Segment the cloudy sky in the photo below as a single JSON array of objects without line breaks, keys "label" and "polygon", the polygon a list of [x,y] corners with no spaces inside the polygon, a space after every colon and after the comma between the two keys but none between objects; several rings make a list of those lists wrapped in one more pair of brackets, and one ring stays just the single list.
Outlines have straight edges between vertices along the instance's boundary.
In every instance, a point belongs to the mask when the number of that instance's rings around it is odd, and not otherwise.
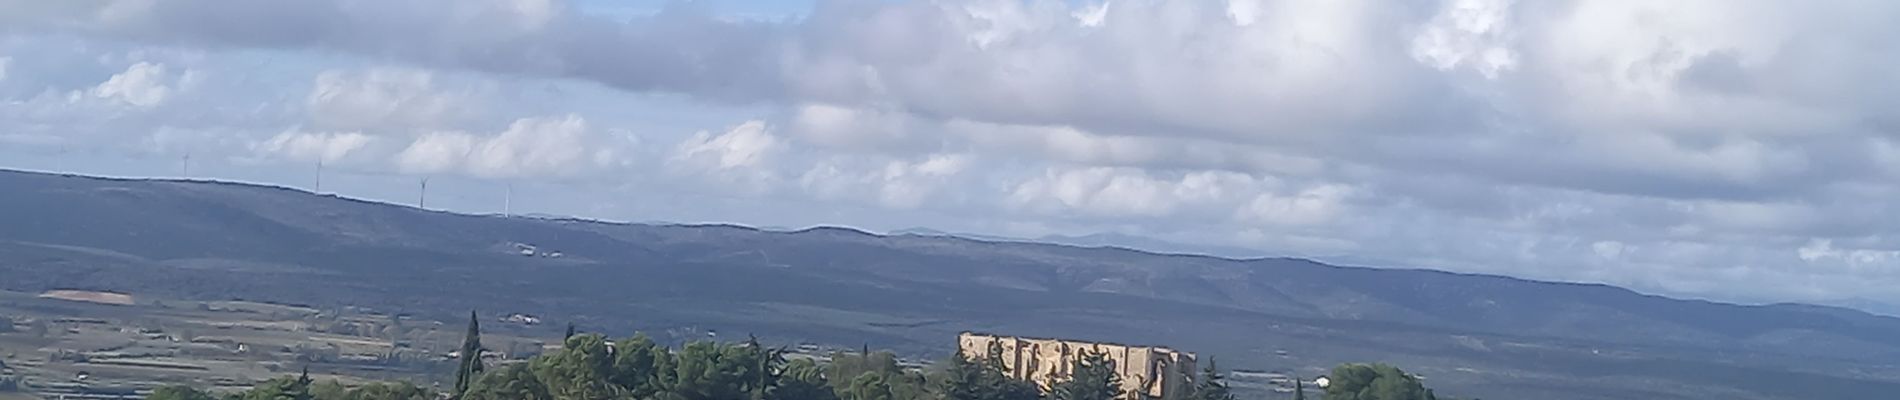
[{"label": "cloudy sky", "polygon": [[413,204],[421,179],[429,178],[429,207],[467,212],[549,213],[626,221],[732,222],[768,226],[850,225],[876,231],[916,227],[1018,237],[1109,232],[1279,254],[1620,285],[1652,293],[1747,302],[1900,303],[1900,202],[1900,31],[1900,1],[1681,1],[873,0],[764,1],[356,0],[0,0],[0,167],[103,175],[212,178],[314,189],[322,163],[322,192]]}]

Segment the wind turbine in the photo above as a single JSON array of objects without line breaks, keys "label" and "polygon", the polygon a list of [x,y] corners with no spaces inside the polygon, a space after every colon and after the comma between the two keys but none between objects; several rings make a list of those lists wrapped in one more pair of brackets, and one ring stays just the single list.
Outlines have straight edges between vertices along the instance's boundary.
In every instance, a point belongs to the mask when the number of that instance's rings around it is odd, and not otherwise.
[{"label": "wind turbine", "polygon": [[58,173],[63,174],[67,174],[70,172],[66,170],[66,160],[68,152],[68,145],[62,143],[60,146],[59,152],[56,156],[56,168]]},{"label": "wind turbine", "polygon": [[322,182],[323,166],[323,160],[319,157],[316,161],[315,181],[314,183],[313,194],[321,194],[322,192],[321,186]]}]

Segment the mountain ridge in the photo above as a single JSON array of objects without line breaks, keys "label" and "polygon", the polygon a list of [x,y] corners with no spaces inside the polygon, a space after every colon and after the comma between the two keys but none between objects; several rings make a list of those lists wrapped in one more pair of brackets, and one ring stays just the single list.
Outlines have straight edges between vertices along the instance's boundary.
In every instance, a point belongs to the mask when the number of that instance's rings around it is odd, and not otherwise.
[{"label": "mountain ridge", "polygon": [[[1652,398],[1696,398],[1697,390],[1751,390],[1764,399],[1798,398],[1805,393],[1852,394],[1900,388],[1891,359],[1900,358],[1900,319],[1829,306],[1745,305],[1651,295],[1605,284],[1537,281],[1498,275],[1334,265],[1298,258],[1235,259],[1137,250],[872,232],[833,225],[781,231],[727,224],[653,224],[463,214],[245,183],[76,177],[0,170],[0,241],[0,260],[13,279],[0,280],[0,289],[27,291],[75,287],[192,299],[240,298],[321,306],[365,306],[453,318],[471,308],[525,312],[611,331],[712,327],[788,340],[874,344],[929,353],[960,330],[978,330],[1038,336],[1168,344],[1235,359],[1232,366],[1299,371],[1343,361],[1384,360],[1413,365],[1449,386],[1488,397],[1601,398],[1572,392],[1596,378],[1637,385]],[[562,257],[522,257],[514,243],[562,253]],[[1842,378],[1826,371],[1875,371]],[[1787,388],[1760,386],[1777,379],[1790,382]],[[1663,379],[1669,385],[1641,385],[1643,379]]]}]

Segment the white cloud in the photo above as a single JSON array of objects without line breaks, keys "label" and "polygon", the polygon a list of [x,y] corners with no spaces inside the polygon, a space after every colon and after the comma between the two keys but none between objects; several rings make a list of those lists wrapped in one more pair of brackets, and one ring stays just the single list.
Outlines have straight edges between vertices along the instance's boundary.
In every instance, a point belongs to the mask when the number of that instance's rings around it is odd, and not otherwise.
[{"label": "white cloud", "polygon": [[307,132],[291,130],[279,134],[265,141],[253,145],[253,150],[270,155],[275,155],[298,161],[317,161],[325,163],[334,163],[355,152],[362,149],[375,139],[359,132]]},{"label": "white cloud", "polygon": [[1620,241],[1607,240],[1609,241],[1599,241],[1592,243],[1591,248],[1594,253],[1607,260],[1619,260],[1626,252],[1634,250]]},{"label": "white cloud", "polygon": [[1277,225],[1309,225],[1329,222],[1347,211],[1347,207],[1344,203],[1352,194],[1352,188],[1342,185],[1329,184],[1300,190],[1291,194],[1263,193],[1254,197],[1242,212],[1243,220]]},{"label": "white cloud", "polygon": [[1889,269],[1895,265],[1895,261],[1900,261],[1900,251],[1864,249],[1842,249],[1834,247],[1832,239],[1812,239],[1809,243],[1796,249],[1797,256],[1802,260],[1810,263],[1831,262],[1843,264],[1849,268],[1855,269],[1877,267],[1884,269]]},{"label": "white cloud", "polygon": [[8,70],[11,64],[12,59],[10,57],[0,56],[0,81],[6,81],[8,74]]},{"label": "white cloud", "polygon": [[455,172],[483,178],[560,178],[574,176],[588,170],[621,165],[627,156],[613,147],[613,143],[591,132],[584,119],[576,115],[524,118],[514,121],[506,130],[491,136],[480,136],[460,131],[441,131],[424,134],[395,156],[395,163],[404,171],[410,173],[436,173]]},{"label": "white cloud", "polygon": [[1510,0],[1456,0],[1444,5],[1439,14],[1432,19],[1411,42],[1412,55],[1428,65],[1441,69],[1450,69],[1461,66],[1469,66],[1489,79],[1516,66],[1516,55],[1508,46]]},{"label": "white cloud", "polygon": [[1174,176],[1156,176],[1140,169],[1108,167],[1084,167],[1080,168],[1049,168],[1042,174],[1016,184],[1009,191],[1007,202],[1011,207],[1035,213],[1060,215],[1073,214],[1112,218],[1196,217],[1203,221],[1233,222],[1230,218],[1242,203],[1259,195],[1273,184],[1243,174],[1217,171],[1196,171]]},{"label": "white cloud", "polygon": [[875,161],[845,157],[836,157],[818,162],[799,177],[799,186],[818,198],[847,201],[866,201],[882,207],[897,209],[914,209],[930,203],[943,204],[959,204],[968,200],[972,192],[994,190],[957,179],[972,164],[972,157],[966,154],[933,154],[916,160],[892,160],[882,163],[881,168]]},{"label": "white cloud", "polygon": [[673,162],[688,164],[708,169],[721,170],[728,170],[759,167],[765,164],[773,154],[783,149],[785,145],[778,137],[767,130],[766,124],[762,121],[749,121],[733,127],[725,133],[714,135],[706,131],[701,131],[676,145],[672,157]]},{"label": "white cloud", "polygon": [[376,68],[361,71],[333,70],[321,72],[315,78],[305,102],[310,119],[321,126],[343,129],[368,129],[439,128],[466,116],[474,106],[469,98],[476,95],[471,93],[443,91],[437,87],[434,74],[424,70],[393,68]]},{"label": "white cloud", "polygon": [[475,146],[477,139],[472,135],[460,132],[441,131],[427,133],[418,138],[396,156],[396,164],[403,172],[415,174],[429,174],[449,172],[454,170],[465,161],[469,154]]},{"label": "white cloud", "polygon": [[754,120],[734,126],[725,132],[715,135],[707,131],[700,131],[676,144],[665,163],[673,173],[684,176],[709,178],[709,183],[723,184],[721,189],[745,193],[758,194],[772,190],[781,183],[780,166],[773,164],[781,154],[788,150],[789,145],[770,130],[766,122]]},{"label": "white cloud", "polygon": [[845,149],[886,149],[912,146],[916,137],[928,134],[922,131],[929,128],[914,122],[904,114],[852,108],[823,104],[808,104],[796,107],[791,120],[791,129],[801,138],[822,146]]},{"label": "white cloud", "polygon": [[165,102],[172,93],[174,88],[168,87],[177,80],[169,75],[164,65],[145,62],[139,62],[128,67],[124,72],[116,74],[90,90],[89,94],[93,97],[115,101],[139,107],[153,107]]}]

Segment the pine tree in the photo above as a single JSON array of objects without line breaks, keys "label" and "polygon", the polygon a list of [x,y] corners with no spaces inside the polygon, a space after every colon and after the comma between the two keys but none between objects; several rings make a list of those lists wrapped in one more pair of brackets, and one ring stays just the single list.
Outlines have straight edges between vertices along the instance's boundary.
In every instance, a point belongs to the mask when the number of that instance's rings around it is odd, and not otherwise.
[{"label": "pine tree", "polygon": [[1294,382],[1296,383],[1296,387],[1294,393],[1294,400],[1305,400],[1304,391],[1303,381],[1298,376],[1294,376]]},{"label": "pine tree", "polygon": [[1120,399],[1123,395],[1121,380],[1116,371],[1115,362],[1099,352],[1084,350],[1079,358],[1074,362],[1069,379],[1053,386],[1054,398],[1058,400],[1109,400]]},{"label": "pine tree", "polygon": [[947,400],[984,400],[989,394],[984,386],[986,369],[985,364],[972,360],[962,352],[958,352],[950,360],[943,383],[943,397]]},{"label": "pine tree", "polygon": [[457,397],[461,396],[477,378],[482,371],[483,365],[481,360],[482,346],[480,340],[479,323],[475,312],[471,310],[465,341],[460,350],[460,364],[456,373],[456,378],[453,390],[453,394]]}]

